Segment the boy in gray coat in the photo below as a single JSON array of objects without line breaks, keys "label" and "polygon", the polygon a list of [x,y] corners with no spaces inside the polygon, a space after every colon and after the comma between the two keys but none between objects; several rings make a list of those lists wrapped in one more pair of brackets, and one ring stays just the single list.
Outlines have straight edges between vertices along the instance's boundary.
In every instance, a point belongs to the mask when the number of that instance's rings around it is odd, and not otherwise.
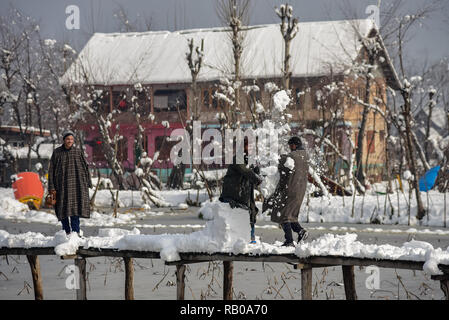
[{"label": "boy in gray coat", "polygon": [[291,152],[287,155],[282,155],[279,161],[278,169],[280,174],[280,178],[275,191],[271,197],[264,201],[263,212],[271,208],[271,221],[279,223],[283,228],[285,239],[283,246],[294,246],[292,234],[292,230],[298,233],[298,243],[307,238],[308,233],[298,222],[298,217],[303,199],[306,191],[308,176],[308,165],[307,154],[303,147],[299,137],[292,137],[288,142]]}]

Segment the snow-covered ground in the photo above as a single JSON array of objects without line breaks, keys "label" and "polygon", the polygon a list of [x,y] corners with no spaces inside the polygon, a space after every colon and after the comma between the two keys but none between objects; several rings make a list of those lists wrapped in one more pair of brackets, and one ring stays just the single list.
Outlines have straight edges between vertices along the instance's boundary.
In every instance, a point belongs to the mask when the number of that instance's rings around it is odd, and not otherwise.
[{"label": "snow-covered ground", "polygon": [[[129,209],[124,212],[118,213],[116,218],[113,214],[112,197],[109,190],[99,190],[95,198],[95,205],[107,213],[101,213],[97,211],[92,211],[90,219],[81,219],[81,226],[94,226],[111,227],[119,225],[125,225],[136,224],[138,220],[144,216],[159,215],[164,213],[152,211],[148,206],[144,206],[139,191],[123,191],[119,192],[119,199],[121,206]],[[17,221],[35,222],[55,224],[59,223],[55,215],[47,210],[30,210],[27,205],[15,200],[12,188],[0,188],[0,219],[7,219]],[[172,208],[182,210],[187,208],[186,200],[190,195],[190,199],[196,201],[197,194],[196,190],[166,190],[161,192],[161,196],[170,204]],[[198,199],[202,202],[208,199],[207,192],[203,190],[199,192]],[[91,197],[93,193],[91,189],[90,193]]]},{"label": "snow-covered ground", "polygon": [[[369,194],[365,196],[347,197],[335,197],[305,198],[301,210],[299,218],[301,222],[364,224],[377,223],[377,224],[443,227],[445,215],[444,194],[434,191],[428,193],[422,192],[422,199],[429,214],[421,221],[416,220],[416,207],[413,196],[409,218],[408,199],[408,193],[407,189],[403,192],[399,191],[388,195]],[[95,205],[102,209],[91,213],[91,219],[81,219],[81,226],[94,226],[111,227],[125,225],[139,225],[139,221],[143,216],[162,215],[165,213],[154,211],[143,204],[139,191],[120,191],[119,198],[121,206],[127,209],[119,212],[117,217],[113,217],[112,198],[110,190],[98,190],[95,200]],[[13,188],[0,188],[0,219],[57,224],[58,222],[55,216],[47,211],[29,210],[27,206],[14,199]],[[175,209],[187,209],[186,200],[189,196],[191,200],[197,201],[197,190],[165,190],[160,192],[163,198]],[[199,190],[198,199],[204,206],[198,211],[205,220],[211,219],[214,213],[208,209],[210,205],[206,190]],[[432,230],[427,232],[443,235],[449,234],[449,229],[443,228],[439,230]],[[270,221],[270,217],[266,214],[258,214],[258,220]],[[449,226],[449,214],[446,213],[446,226]],[[258,201],[257,206],[261,209],[262,204]],[[340,231],[344,229],[346,227],[338,227]],[[424,229],[418,232],[426,232]]]},{"label": "snow-covered ground", "polygon": [[366,223],[397,224],[415,226],[417,225],[439,227],[445,225],[444,221],[446,218],[446,226],[449,226],[449,213],[444,214],[444,194],[434,191],[421,193],[424,206],[429,213],[421,222],[416,219],[417,209],[415,197],[412,197],[411,205],[409,210],[409,204],[408,194],[400,192],[387,195],[372,195],[350,197],[310,198],[308,206],[306,198],[301,210],[300,220],[304,222],[330,222],[353,223]]}]

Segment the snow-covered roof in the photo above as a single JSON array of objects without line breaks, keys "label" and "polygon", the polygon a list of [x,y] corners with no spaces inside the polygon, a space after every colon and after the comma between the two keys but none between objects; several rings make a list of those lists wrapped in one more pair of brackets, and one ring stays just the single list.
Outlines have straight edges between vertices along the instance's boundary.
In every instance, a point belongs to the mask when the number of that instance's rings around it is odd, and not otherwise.
[{"label": "snow-covered roof", "polygon": [[[20,159],[25,159],[28,157],[28,153],[29,149],[28,146],[22,147],[16,147],[8,146],[8,145],[4,148],[7,148],[15,158]],[[39,148],[39,154],[42,159],[50,159],[54,149],[54,145],[50,143],[42,143]],[[32,149],[30,155],[31,159],[37,159],[38,157],[37,153]],[[2,152],[0,152],[1,156]]]},{"label": "snow-covered roof", "polygon": [[[1,125],[0,126],[0,131],[5,132],[13,132],[20,133],[21,128],[19,126]],[[29,133],[33,134],[38,135],[40,134],[40,130],[39,128],[27,126],[23,126],[22,129],[25,133]],[[42,129],[42,134],[45,136],[50,136],[51,133],[50,130]]]},{"label": "snow-covered roof", "polygon": [[[90,84],[108,85],[129,84],[187,83],[191,82],[191,75],[186,60],[189,39],[193,38],[195,46],[201,46],[201,39],[204,39],[204,53],[203,64],[197,81],[212,81],[231,75],[233,68],[232,48],[229,29],[223,28],[208,28],[170,32],[166,31],[134,33],[95,33],[80,53],[77,60],[60,80],[62,84],[77,83],[85,83],[86,77]],[[371,19],[307,22],[299,23],[299,30],[291,45],[291,69],[293,77],[309,77],[329,74],[331,67],[333,74],[343,72],[358,56],[362,47],[359,36],[366,37],[377,28]],[[241,67],[243,77],[248,79],[282,77],[283,54],[284,46],[279,24],[251,26],[246,29]]]}]

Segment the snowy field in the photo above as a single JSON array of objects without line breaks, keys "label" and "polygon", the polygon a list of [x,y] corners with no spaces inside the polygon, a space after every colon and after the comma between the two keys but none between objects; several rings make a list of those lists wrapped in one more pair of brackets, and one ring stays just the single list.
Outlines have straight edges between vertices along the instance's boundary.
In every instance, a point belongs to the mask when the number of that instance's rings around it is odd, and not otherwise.
[{"label": "snowy field", "polygon": [[[364,196],[329,197],[309,198],[305,197],[299,218],[300,222],[368,224],[401,225],[439,227],[449,226],[449,214],[445,214],[445,210],[449,211],[449,206],[445,209],[444,194],[435,191],[421,192],[425,209],[430,213],[421,221],[416,220],[416,203],[413,192],[410,207],[408,189],[403,192],[399,191],[388,195],[380,195],[373,192]],[[113,208],[111,192],[107,190],[99,190],[95,199],[95,204],[100,209],[93,212],[91,219],[82,221],[85,225],[108,226],[136,223],[142,215],[161,214],[144,205],[140,195],[140,191],[120,191],[119,196],[120,206],[127,209],[116,218],[112,217]],[[18,220],[23,219],[30,222],[37,222],[58,223],[54,215],[49,215],[47,211],[39,211],[29,210],[27,206],[15,200],[12,188],[0,188],[0,219],[9,219]],[[187,209],[186,198],[197,201],[197,190],[165,190],[160,192],[163,198],[175,209]],[[206,205],[208,198],[206,190],[200,190],[198,197],[198,201]],[[258,220],[270,220],[270,216],[258,214]],[[204,219],[209,219],[209,213],[207,209],[201,211]],[[262,204],[260,202],[256,204],[261,209]],[[445,230],[449,230],[445,228],[441,234],[447,234]],[[90,190],[91,197],[94,192]]]},{"label": "snowy field", "polygon": [[[359,297],[363,299],[406,299],[410,298],[441,299],[442,294],[438,284],[430,279],[430,275],[439,273],[437,263],[449,264],[449,248],[442,248],[424,241],[410,240],[397,245],[372,243],[368,244],[358,238],[363,232],[384,234],[387,226],[390,234],[414,234],[447,238],[448,229],[439,227],[442,223],[438,221],[442,216],[442,195],[429,193],[431,216],[420,224],[412,218],[408,228],[407,204],[399,199],[399,206],[395,207],[392,194],[391,202],[395,212],[391,219],[381,205],[386,196],[369,195],[362,197],[309,198],[309,205],[302,208],[301,221],[313,224],[308,230],[320,234],[295,248],[282,248],[279,241],[265,242],[260,239],[256,245],[249,244],[249,227],[248,214],[242,210],[230,210],[227,204],[206,201],[196,214],[196,220],[190,219],[188,224],[177,223],[176,227],[168,224],[146,224],[147,220],[161,221],[164,217],[186,209],[185,201],[188,191],[162,191],[162,195],[173,207],[162,210],[140,207],[142,203],[138,192],[120,192],[120,201],[127,207],[121,209],[116,219],[112,215],[110,192],[103,190],[97,195],[96,204],[101,210],[93,212],[91,219],[81,219],[81,228],[97,227],[96,234],[82,238],[72,235],[68,237],[61,231],[46,234],[38,231],[18,232],[0,230],[0,247],[39,247],[54,246],[56,255],[72,254],[80,247],[94,247],[160,251],[162,260],[136,259],[136,298],[149,299],[175,299],[174,267],[165,266],[162,261],[175,261],[179,259],[178,252],[196,252],[269,253],[273,254],[292,253],[300,257],[311,255],[336,255],[372,258],[399,259],[425,262],[424,270],[420,272],[401,270],[381,269],[383,281],[381,290],[367,290],[363,280],[368,276],[365,268],[356,268]],[[235,263],[235,299],[297,299],[300,295],[300,273],[287,264]],[[89,260],[88,268],[91,281],[88,296],[94,299],[121,299],[123,294],[123,262],[119,259],[97,258]],[[32,291],[26,286],[30,284],[29,268],[22,257],[0,257],[0,299],[32,299]],[[221,299],[222,264],[213,262],[188,266],[186,296],[192,299]],[[12,189],[0,189],[0,218],[8,225],[21,225],[23,230],[31,222],[41,225],[60,226],[56,218],[49,210],[34,211],[14,200]],[[44,290],[50,299],[73,299],[74,292],[60,286],[67,277],[64,268],[74,262],[59,261],[57,256],[42,257],[43,276],[45,280]],[[345,298],[340,267],[314,269],[314,299],[340,299]],[[269,222],[269,216],[258,216],[257,235],[279,227]],[[151,227],[163,231],[175,227],[178,231],[151,235],[144,231]],[[359,224],[372,222],[377,213],[377,221],[386,225],[354,227],[354,223]],[[200,201],[207,200],[207,193],[203,190],[200,194]],[[244,282],[254,284],[251,290],[244,286]],[[191,191],[190,198],[196,200],[196,191]],[[352,199],[356,208],[352,217]],[[191,231],[179,233],[179,228]],[[11,295],[11,290],[15,290],[18,295]],[[329,222],[339,224],[329,227]],[[146,278],[151,273],[151,282]],[[199,220],[198,213],[204,218]]]}]

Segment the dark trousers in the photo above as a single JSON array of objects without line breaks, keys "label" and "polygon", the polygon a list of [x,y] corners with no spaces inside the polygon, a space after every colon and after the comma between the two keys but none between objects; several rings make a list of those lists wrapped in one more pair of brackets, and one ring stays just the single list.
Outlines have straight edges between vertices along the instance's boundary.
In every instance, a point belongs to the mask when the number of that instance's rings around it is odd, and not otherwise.
[{"label": "dark trousers", "polygon": [[80,231],[80,225],[79,216],[70,216],[70,224],[69,222],[69,218],[67,217],[61,220],[62,225],[63,229],[68,235],[72,231],[79,233]]},{"label": "dark trousers", "polygon": [[303,229],[298,222],[295,222],[291,223],[284,223],[281,225],[284,232],[285,240],[288,243],[292,243],[293,241],[292,230],[298,233]]}]

